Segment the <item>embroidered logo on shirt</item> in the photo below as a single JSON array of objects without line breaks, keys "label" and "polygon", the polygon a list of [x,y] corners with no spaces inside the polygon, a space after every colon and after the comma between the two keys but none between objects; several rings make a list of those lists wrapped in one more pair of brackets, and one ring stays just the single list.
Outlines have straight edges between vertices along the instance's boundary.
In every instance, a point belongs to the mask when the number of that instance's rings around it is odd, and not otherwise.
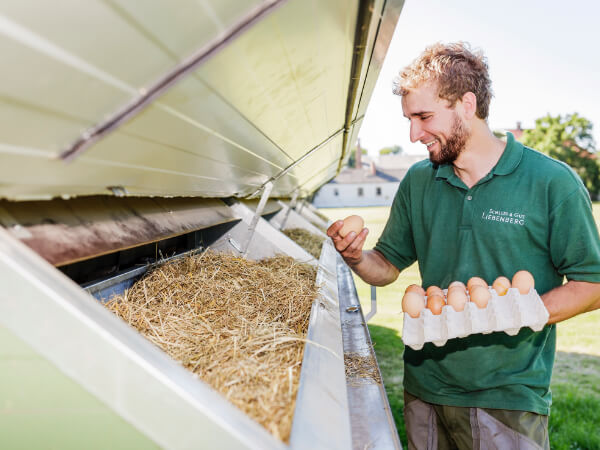
[{"label": "embroidered logo on shirt", "polygon": [[524,226],[526,221],[526,217],[525,214],[514,212],[495,210],[491,208],[489,210],[482,213],[482,219],[485,220]]}]

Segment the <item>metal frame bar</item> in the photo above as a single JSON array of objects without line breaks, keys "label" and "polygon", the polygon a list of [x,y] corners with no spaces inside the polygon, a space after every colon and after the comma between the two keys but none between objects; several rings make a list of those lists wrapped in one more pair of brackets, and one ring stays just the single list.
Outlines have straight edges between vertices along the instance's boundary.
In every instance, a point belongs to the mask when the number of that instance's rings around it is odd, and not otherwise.
[{"label": "metal frame bar", "polygon": [[[255,227],[254,233],[262,238],[251,241],[247,250],[247,256],[252,259],[257,259],[267,256],[272,256],[274,253],[268,254],[273,248],[276,253],[284,253],[300,261],[317,266],[318,261],[304,249],[296,244],[295,242],[282,233],[270,222],[261,217],[259,217]],[[234,249],[240,254],[241,246],[236,242],[243,242],[248,236],[248,226],[256,216],[255,211],[242,202],[234,202],[230,206],[234,213],[241,217],[242,222],[234,228],[223,237],[228,250]],[[218,251],[225,249],[220,245],[224,242],[218,242],[210,246]]]},{"label": "metal frame bar", "polygon": [[285,214],[283,219],[279,225],[278,229],[283,230],[289,217],[290,213],[290,211],[296,207],[296,203],[298,198],[298,190],[295,190],[292,196],[289,206],[287,206]]},{"label": "metal frame bar", "polygon": [[260,200],[255,212],[254,216],[251,221],[248,227],[248,235],[244,242],[240,252],[243,256],[247,256],[248,249],[256,228],[258,222],[261,217],[263,211],[266,204],[268,200],[273,187],[273,183],[267,183],[264,187]]},{"label": "metal frame bar", "polygon": [[270,223],[279,230],[283,229],[282,223],[283,221],[292,228],[302,228],[315,235],[322,237],[323,239],[327,239],[326,233],[321,230],[307,218],[283,202],[279,201],[283,208],[276,215],[269,219]]},{"label": "metal frame bar", "polygon": [[350,416],[343,353],[343,347],[339,308],[339,298],[336,265],[337,254],[331,240],[326,240],[320,258],[316,281],[317,285],[321,286],[321,297],[314,302],[312,307],[306,344],[290,440],[290,448],[295,450],[300,449],[312,450],[319,449],[340,450],[353,448],[350,424]]},{"label": "metal frame bar", "polygon": [[377,312],[377,301],[376,286],[371,286],[370,293],[371,291],[371,308],[365,318],[365,322],[369,322],[369,321]]},{"label": "metal frame bar", "polygon": [[369,26],[373,13],[374,5],[374,0],[360,0],[355,32],[354,49],[348,89],[348,93],[344,123],[342,148],[338,171],[341,170],[342,162],[347,151],[349,134],[354,121],[353,122],[352,116],[358,93],[360,77],[365,57],[365,53],[367,45]]},{"label": "metal frame bar", "polygon": [[[348,383],[348,399],[353,442],[353,448],[386,449],[402,449],[401,445],[383,382],[379,383],[372,379],[362,378],[359,383]],[[375,362],[375,370],[379,371],[373,346],[356,291],[351,270],[338,254],[337,273],[343,340],[345,353],[356,353],[365,357],[372,357]],[[356,309],[348,307],[359,305]]]},{"label": "metal frame bar", "polygon": [[[282,177],[284,176],[314,153],[345,131],[345,129],[341,128],[321,142],[314,147],[297,160],[290,164],[283,170],[276,175],[272,177],[267,181],[259,188],[251,194],[245,198],[251,198],[256,196],[264,187],[268,182],[274,183]],[[364,115],[353,120],[350,126],[354,125],[358,121],[363,119]]]},{"label": "metal frame bar", "polygon": [[327,144],[345,130],[340,129],[303,155],[303,156],[289,165],[283,170],[276,175],[272,177],[267,181],[258,189],[247,197],[250,198],[255,197],[264,187],[268,183],[273,183],[285,175],[315,152]]}]

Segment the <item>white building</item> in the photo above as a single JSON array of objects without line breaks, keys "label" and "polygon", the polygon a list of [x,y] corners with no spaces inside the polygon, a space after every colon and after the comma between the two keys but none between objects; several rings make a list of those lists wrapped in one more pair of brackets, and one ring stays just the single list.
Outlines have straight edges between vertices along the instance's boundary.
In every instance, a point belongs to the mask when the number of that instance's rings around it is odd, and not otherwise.
[{"label": "white building", "polygon": [[373,206],[387,206],[391,205],[399,184],[411,165],[423,159],[424,156],[390,155],[381,155],[377,163],[364,164],[359,157],[360,168],[345,168],[335,179],[321,187],[314,197],[313,204],[317,207],[350,207]]}]

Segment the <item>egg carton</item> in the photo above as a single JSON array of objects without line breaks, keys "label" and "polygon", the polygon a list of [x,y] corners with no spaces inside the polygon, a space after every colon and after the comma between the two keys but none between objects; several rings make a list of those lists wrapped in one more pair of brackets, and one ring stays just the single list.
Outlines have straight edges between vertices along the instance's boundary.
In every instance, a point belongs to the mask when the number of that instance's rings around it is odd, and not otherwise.
[{"label": "egg carton", "polygon": [[402,338],[404,343],[415,350],[420,350],[426,342],[432,342],[437,346],[444,346],[448,339],[458,338],[480,333],[487,334],[493,332],[502,331],[510,335],[516,335],[522,327],[529,327],[534,331],[540,331],[548,321],[549,314],[537,292],[532,288],[529,293],[523,295],[515,288],[509,289],[506,295],[500,296],[489,286],[492,297],[485,308],[478,308],[472,301],[467,303],[463,311],[458,312],[452,307],[445,304],[440,315],[434,315],[427,307],[422,310],[419,317],[414,318],[404,313]]}]

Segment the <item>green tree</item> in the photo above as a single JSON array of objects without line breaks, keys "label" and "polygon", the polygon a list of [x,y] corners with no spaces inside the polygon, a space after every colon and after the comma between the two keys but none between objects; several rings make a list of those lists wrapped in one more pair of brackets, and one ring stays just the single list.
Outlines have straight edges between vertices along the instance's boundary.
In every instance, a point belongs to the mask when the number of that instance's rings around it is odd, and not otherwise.
[{"label": "green tree", "polygon": [[554,117],[549,114],[536,120],[536,124],[534,129],[524,131],[521,141],[526,145],[536,149],[554,158],[566,163],[576,171],[593,197],[597,197],[600,192],[600,165],[597,158],[595,144],[592,134],[593,125],[589,120],[574,113],[563,116],[559,115]]},{"label": "green tree", "polygon": [[402,147],[398,145],[396,145],[389,147],[385,147],[379,150],[379,154],[381,155],[390,154],[403,154],[403,152],[404,152]]}]

